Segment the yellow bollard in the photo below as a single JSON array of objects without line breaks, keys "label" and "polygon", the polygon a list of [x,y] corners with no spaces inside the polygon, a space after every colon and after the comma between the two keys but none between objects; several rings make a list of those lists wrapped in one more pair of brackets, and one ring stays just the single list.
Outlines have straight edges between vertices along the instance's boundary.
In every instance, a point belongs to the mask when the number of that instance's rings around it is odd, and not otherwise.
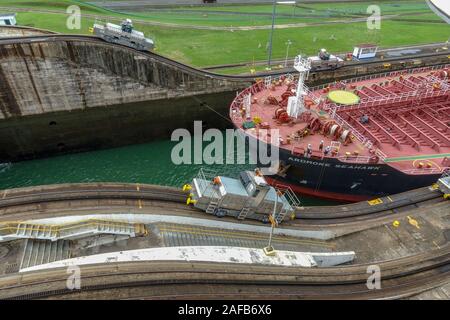
[{"label": "yellow bollard", "polygon": [[198,201],[196,200],[192,200],[189,196],[186,201],[186,203],[187,205],[194,204]]}]

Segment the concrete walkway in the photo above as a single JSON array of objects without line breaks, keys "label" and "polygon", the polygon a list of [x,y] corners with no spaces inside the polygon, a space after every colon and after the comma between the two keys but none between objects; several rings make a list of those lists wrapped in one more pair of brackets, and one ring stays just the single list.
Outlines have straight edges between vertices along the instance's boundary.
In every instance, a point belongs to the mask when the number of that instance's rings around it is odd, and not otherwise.
[{"label": "concrete walkway", "polygon": [[81,257],[57,261],[22,269],[21,268],[20,272],[32,271],[62,267],[66,267],[108,263],[139,261],[189,261],[223,263],[250,264],[276,266],[299,267],[311,268],[312,267],[329,267],[353,261],[355,252],[326,253],[317,253],[282,251],[276,251],[273,256],[266,256],[262,249],[231,247],[197,246],[191,247],[178,247],[152,248],[114,252]]},{"label": "concrete walkway", "polygon": [[[56,224],[73,223],[81,220],[92,219],[107,220],[112,221],[132,223],[142,223],[146,224],[163,222],[165,223],[180,224],[214,228],[238,231],[260,233],[267,235],[270,233],[270,226],[260,225],[254,225],[239,223],[228,222],[219,220],[204,219],[180,216],[162,215],[130,214],[124,213],[122,214],[100,214],[73,216],[60,217],[44,219],[28,220],[27,223],[52,224]],[[275,235],[324,240],[334,239],[336,235],[333,231],[325,230],[303,230],[301,229],[275,228],[274,233]]]}]

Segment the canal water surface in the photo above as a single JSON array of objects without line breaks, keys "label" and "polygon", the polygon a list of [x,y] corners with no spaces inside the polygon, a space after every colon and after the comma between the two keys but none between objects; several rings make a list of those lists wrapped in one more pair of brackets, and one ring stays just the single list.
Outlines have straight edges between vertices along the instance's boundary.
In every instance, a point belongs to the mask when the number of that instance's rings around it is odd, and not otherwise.
[{"label": "canal water surface", "polygon": [[[235,164],[215,165],[175,165],[171,159],[172,148],[176,143],[169,140],[164,140],[143,144],[133,145],[124,147],[65,155],[0,165],[0,189],[5,189],[29,186],[65,183],[94,182],[109,182],[144,183],[180,187],[191,180],[201,167],[207,167],[220,175],[238,177],[239,171],[253,169],[255,165],[239,165]],[[328,201],[302,196],[300,199],[303,205],[325,205],[334,203]]]}]

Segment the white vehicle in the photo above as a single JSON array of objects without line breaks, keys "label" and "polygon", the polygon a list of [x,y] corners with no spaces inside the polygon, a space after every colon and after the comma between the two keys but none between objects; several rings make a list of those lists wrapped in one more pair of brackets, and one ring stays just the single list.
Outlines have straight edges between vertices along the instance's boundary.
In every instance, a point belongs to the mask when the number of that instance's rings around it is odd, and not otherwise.
[{"label": "white vehicle", "polygon": [[108,42],[115,43],[131,47],[138,50],[145,51],[149,51],[154,48],[154,44],[153,40],[146,38],[143,33],[134,29],[132,23],[131,19],[127,19],[122,22],[121,26],[110,23],[106,23],[106,25],[94,24],[93,29],[94,34]]},{"label": "white vehicle", "polygon": [[269,216],[273,216],[277,223],[281,223],[285,218],[295,213],[295,210],[300,204],[299,200],[289,187],[279,186],[273,187],[268,184],[259,169],[252,171],[244,171],[240,173],[240,179],[235,179],[222,176],[217,176],[213,173],[201,169],[191,184],[184,185],[183,190],[190,192],[187,200],[187,204],[191,204],[207,213],[212,214],[218,217],[233,216],[239,219],[243,219],[248,218],[262,221],[266,223],[270,220]]},{"label": "white vehicle", "polygon": [[318,54],[317,56],[313,56],[308,58],[309,61],[311,61],[311,71],[324,70],[330,70],[339,68],[343,66],[344,64],[344,60],[339,57],[336,56],[329,53],[328,53],[326,49],[321,49]]},{"label": "white vehicle", "polygon": [[363,44],[354,47],[353,56],[354,57],[358,59],[364,59],[375,58],[377,53],[378,47],[377,45],[369,44]]}]

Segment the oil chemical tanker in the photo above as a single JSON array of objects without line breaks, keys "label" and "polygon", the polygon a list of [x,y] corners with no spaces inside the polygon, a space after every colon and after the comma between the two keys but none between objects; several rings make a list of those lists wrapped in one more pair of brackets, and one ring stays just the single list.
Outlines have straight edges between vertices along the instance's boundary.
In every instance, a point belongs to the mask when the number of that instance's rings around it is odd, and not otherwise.
[{"label": "oil chemical tanker", "polygon": [[[288,185],[296,192],[329,199],[354,202],[401,192],[435,183],[450,168],[450,66],[406,70],[346,80],[309,89],[305,85],[311,66],[311,60],[297,56],[294,66],[298,73],[275,78],[269,77],[262,79],[238,94],[230,108],[230,116],[235,126],[244,136],[278,148],[280,161],[277,174],[265,178],[270,183]],[[279,129],[279,142],[272,143],[269,129]]]}]

